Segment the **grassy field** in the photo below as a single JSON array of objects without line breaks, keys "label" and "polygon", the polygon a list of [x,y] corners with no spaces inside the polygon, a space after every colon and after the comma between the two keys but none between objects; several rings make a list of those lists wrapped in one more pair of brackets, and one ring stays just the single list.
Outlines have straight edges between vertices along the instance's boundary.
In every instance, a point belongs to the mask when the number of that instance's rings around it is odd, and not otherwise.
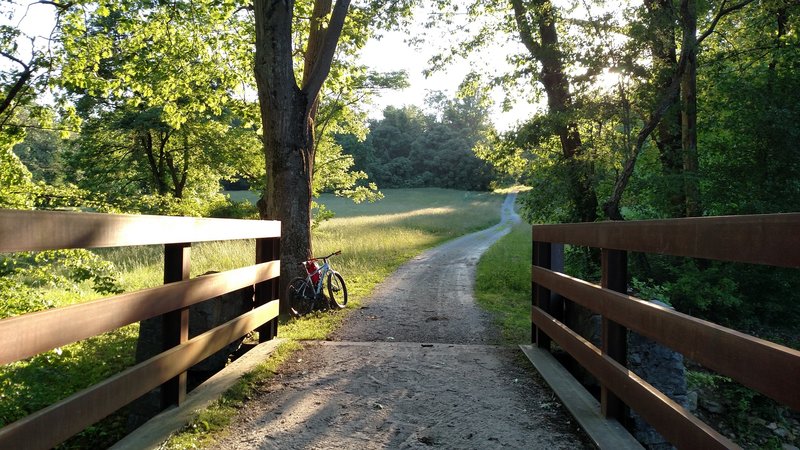
[{"label": "grassy field", "polygon": [[513,345],[530,342],[531,328],[530,317],[531,283],[530,279],[531,243],[530,225],[521,224],[514,227],[511,232],[490,248],[480,259],[477,269],[475,292],[478,303],[487,310],[492,312],[501,329],[505,343]]},{"label": "grassy field", "polygon": [[[348,200],[326,195],[319,200],[337,215],[320,225],[313,234],[314,254],[323,254],[342,249],[342,255],[331,262],[345,277],[350,295],[349,308],[356,308],[373,287],[405,261],[425,250],[444,241],[498,223],[503,195],[436,189],[384,190],[385,198],[375,203],[354,204]],[[127,367],[132,363],[138,326],[134,324],[107,335],[67,346],[30,359],[0,368],[0,427],[73,393]],[[118,282],[126,292],[161,285],[163,252],[161,245],[130,248],[100,250],[98,254],[114,264],[118,272]],[[253,241],[200,243],[192,247],[192,277],[210,270],[226,270],[251,264],[255,258]],[[278,335],[291,340],[324,338],[343,318],[344,313],[316,313],[298,320],[283,319]],[[114,441],[124,427],[124,416],[116,415],[100,426],[93,427],[67,446],[77,448],[87,443],[102,447]],[[87,282],[79,285],[54,287],[40,291],[55,306],[63,306],[100,297]]]}]

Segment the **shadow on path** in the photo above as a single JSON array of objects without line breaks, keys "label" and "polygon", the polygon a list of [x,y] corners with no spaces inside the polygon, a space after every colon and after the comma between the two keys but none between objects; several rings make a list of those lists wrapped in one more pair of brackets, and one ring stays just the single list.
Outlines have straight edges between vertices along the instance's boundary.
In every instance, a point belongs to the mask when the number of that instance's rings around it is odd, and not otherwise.
[{"label": "shadow on path", "polygon": [[448,448],[512,448],[573,449],[591,446],[532,367],[519,363],[521,354],[517,348],[489,345],[499,342],[499,333],[492,324],[490,315],[477,307],[473,294],[475,267],[481,254],[520,220],[513,210],[515,194],[509,195],[503,206],[501,222],[494,227],[456,239],[414,258],[379,286],[363,308],[352,313],[330,342],[307,342],[305,350],[298,352],[241,412],[227,438],[217,444],[219,449],[356,448],[360,449],[441,447]]}]

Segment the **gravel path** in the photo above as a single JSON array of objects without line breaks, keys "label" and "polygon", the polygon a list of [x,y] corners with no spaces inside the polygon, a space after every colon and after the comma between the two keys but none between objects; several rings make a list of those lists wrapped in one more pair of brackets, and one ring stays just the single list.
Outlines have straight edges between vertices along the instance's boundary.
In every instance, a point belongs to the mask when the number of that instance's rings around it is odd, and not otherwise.
[{"label": "gravel path", "polygon": [[489,315],[475,305],[472,287],[476,265],[481,253],[509,230],[511,224],[520,220],[513,211],[515,195],[509,195],[504,203],[501,224],[455,240],[424,253],[403,266],[379,287],[361,310],[353,312],[330,342],[308,342],[243,409],[227,437],[215,446],[220,449],[366,449],[397,448],[406,449],[434,447],[476,449],[496,448],[557,449],[591,448],[588,441],[527,361],[523,361],[519,349],[495,345],[499,335]]},{"label": "gravel path", "polygon": [[378,287],[365,307],[351,314],[340,329],[332,335],[332,340],[355,341],[381,341],[480,344],[495,344],[499,342],[499,331],[491,324],[491,316],[476,305],[473,293],[476,266],[481,254],[495,242],[510,231],[511,226],[521,220],[514,210],[515,194],[509,194],[502,207],[500,223],[488,229],[458,238],[421,254],[402,266],[387,280]]}]

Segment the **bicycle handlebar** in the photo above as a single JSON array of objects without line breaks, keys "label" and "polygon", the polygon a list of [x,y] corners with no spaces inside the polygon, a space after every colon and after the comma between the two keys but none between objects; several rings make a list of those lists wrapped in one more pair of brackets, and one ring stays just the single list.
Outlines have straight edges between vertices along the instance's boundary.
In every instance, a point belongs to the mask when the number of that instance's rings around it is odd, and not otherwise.
[{"label": "bicycle handlebar", "polygon": [[336,256],[341,254],[341,250],[338,250],[328,255],[323,257],[319,257],[311,258],[305,261],[296,263],[298,265],[304,265],[306,262],[311,261],[319,260],[320,259],[325,260],[333,256]]}]

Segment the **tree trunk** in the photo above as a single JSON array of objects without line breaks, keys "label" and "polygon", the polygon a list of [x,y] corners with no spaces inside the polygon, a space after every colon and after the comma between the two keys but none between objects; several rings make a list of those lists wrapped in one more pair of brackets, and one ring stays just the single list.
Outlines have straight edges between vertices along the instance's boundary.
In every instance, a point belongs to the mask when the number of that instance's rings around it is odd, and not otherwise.
[{"label": "tree trunk", "polygon": [[[293,71],[291,30],[293,10],[293,1],[279,2],[255,1],[254,6],[256,25],[256,58],[255,71],[262,119],[264,148],[266,165],[266,187],[258,204],[261,219],[281,220],[281,293],[287,280],[300,274],[295,263],[307,259],[311,253],[310,218],[310,182],[308,166],[307,99],[297,85]],[[281,301],[281,313],[288,313],[288,303]]]},{"label": "tree trunk", "polygon": [[[658,148],[663,175],[668,183],[664,193],[667,199],[669,217],[684,217],[686,200],[683,179],[683,170],[684,166],[681,135],[682,121],[680,108],[676,105],[669,108],[664,114],[656,129],[655,140]],[[677,45],[675,40],[676,22],[672,7],[672,0],[645,0],[645,6],[648,12],[650,45],[653,56],[654,68],[657,72],[656,81],[657,92],[666,92],[678,70]]]},{"label": "tree trunk", "polygon": [[579,158],[582,144],[577,124],[574,120],[568,117],[573,105],[558,39],[555,9],[550,0],[536,0],[531,7],[538,31],[540,41],[535,40],[532,29],[527,17],[527,12],[521,0],[511,0],[521,40],[531,54],[542,66],[539,77],[547,96],[549,113],[556,115],[562,121],[557,127],[556,131],[559,136],[563,156],[566,163],[570,189],[570,198],[574,205],[574,220],[582,222],[592,222],[596,220],[598,202],[592,179],[593,173],[591,165]]},{"label": "tree trunk", "polygon": [[[319,91],[328,75],[350,2],[346,0],[338,0],[332,10],[330,0],[316,0],[306,53],[302,87],[298,87],[294,72],[292,33],[294,1],[255,0],[254,7],[256,34],[256,54],[255,71],[264,133],[263,138],[266,166],[266,187],[258,203],[261,219],[281,220],[281,282],[280,293],[284,292],[288,281],[304,272],[296,263],[307,259],[312,256],[310,214],[314,158],[313,122]],[[286,299],[281,299],[281,313],[287,313],[289,309]],[[330,18],[326,28],[322,21],[330,14]]]},{"label": "tree trunk", "polygon": [[681,96],[682,142],[684,165],[684,180],[686,203],[686,217],[701,216],[699,184],[699,161],[697,147],[697,131],[696,127],[697,115],[696,82],[697,58],[697,0],[682,0],[681,5],[683,44],[685,48],[686,62],[681,81]]}]

